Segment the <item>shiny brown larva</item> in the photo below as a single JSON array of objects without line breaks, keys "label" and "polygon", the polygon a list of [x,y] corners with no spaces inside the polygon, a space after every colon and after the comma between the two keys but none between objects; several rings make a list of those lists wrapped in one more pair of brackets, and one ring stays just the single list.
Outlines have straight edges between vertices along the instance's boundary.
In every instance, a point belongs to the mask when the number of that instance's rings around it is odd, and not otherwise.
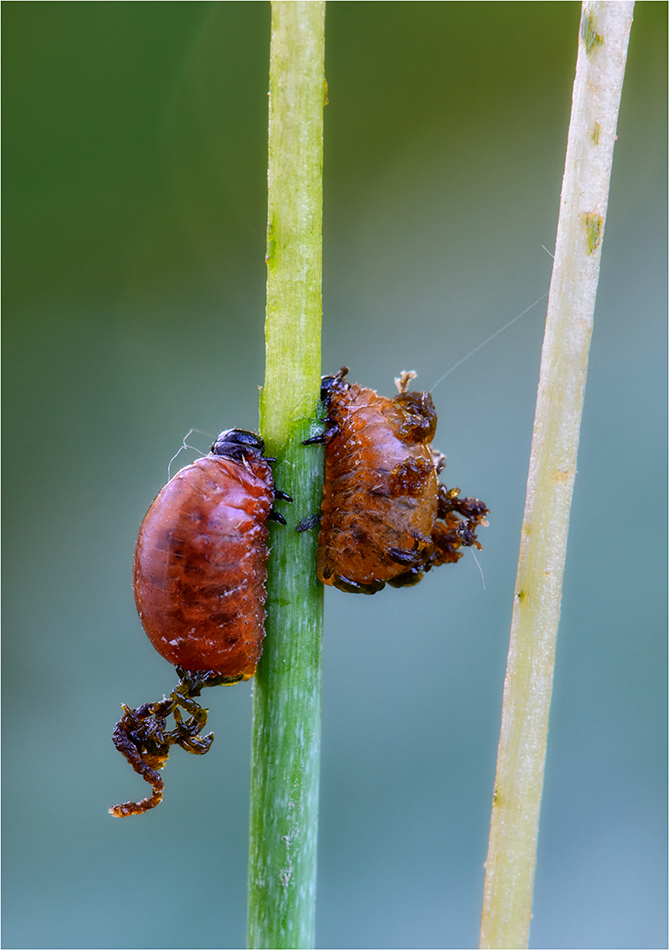
[{"label": "shiny brown larva", "polygon": [[[135,600],[142,624],[155,649],[176,668],[181,680],[168,699],[134,708],[123,705],[124,714],[114,730],[113,742],[134,768],[153,788],[153,795],[138,802],[125,802],[109,810],[116,817],[144,813],[162,799],[163,781],[158,772],[167,761],[170,747],[175,744],[197,755],[208,751],[214,735],[199,736],[207,720],[206,711],[195,700],[204,686],[228,685],[253,677],[262,652],[264,632],[269,519],[286,522],[272,507],[276,498],[291,499],[275,488],[270,463],[276,460],[263,457],[264,443],[255,433],[233,428],[220,434],[209,454],[178,472],[159,493],[142,522],[135,552],[134,571]],[[174,717],[174,729],[167,730],[167,719]],[[182,709],[190,715],[184,720]]]},{"label": "shiny brown larva", "polygon": [[233,429],[221,434],[209,454],[178,472],[156,497],[143,521],[136,546],[134,566],[134,586],[137,609],[145,631],[157,651],[171,663],[190,672],[208,671],[233,679],[249,679],[254,673],[261,654],[264,635],[268,522],[276,494],[269,462],[262,456],[263,444],[257,435]]},{"label": "shiny brown larva", "polygon": [[[461,546],[481,547],[475,535],[476,526],[485,524],[486,506],[475,498],[459,498],[459,489],[448,489],[437,481],[444,457],[430,449],[438,421],[430,393],[408,391],[408,384],[414,373],[402,373],[397,382],[399,393],[391,400],[371,390],[345,381],[346,367],[335,376],[323,377],[322,396],[327,412],[325,431],[305,444],[326,443],[325,479],[317,557],[317,575],[322,582],[345,591],[373,594],[388,584],[398,587],[416,584],[433,565],[459,560]],[[308,519],[301,527],[309,527]]]}]

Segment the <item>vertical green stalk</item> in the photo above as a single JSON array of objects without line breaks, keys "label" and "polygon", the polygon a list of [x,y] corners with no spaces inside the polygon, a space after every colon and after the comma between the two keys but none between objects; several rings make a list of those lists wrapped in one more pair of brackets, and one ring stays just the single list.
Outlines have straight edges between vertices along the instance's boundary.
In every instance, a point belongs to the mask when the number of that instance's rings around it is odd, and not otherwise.
[{"label": "vertical green stalk", "polygon": [[266,373],[260,408],[260,426],[268,454],[279,459],[274,468],[277,485],[293,497],[293,505],[278,503],[288,526],[271,525],[265,650],[255,678],[253,709],[248,945],[252,948],[309,948],[314,944],[320,728],[321,656],[323,604],[322,586],[314,577],[316,532],[296,533],[295,526],[301,518],[320,509],[323,471],[322,449],[300,444],[309,436],[320,393],[321,277],[322,261],[322,148],[324,100],[324,1],[272,2],[269,115],[266,348]]},{"label": "vertical green stalk", "polygon": [[480,948],[527,948],[555,649],[570,506],[575,475],[580,424],[616,129],[633,9],[633,2],[583,2],[578,55],[556,245],[543,350],[513,612],[486,872]]}]

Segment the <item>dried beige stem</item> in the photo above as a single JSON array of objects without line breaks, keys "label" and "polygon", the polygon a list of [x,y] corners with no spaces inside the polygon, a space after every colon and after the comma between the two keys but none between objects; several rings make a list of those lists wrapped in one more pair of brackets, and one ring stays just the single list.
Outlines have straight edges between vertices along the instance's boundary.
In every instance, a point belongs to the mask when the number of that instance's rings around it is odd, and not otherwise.
[{"label": "dried beige stem", "polygon": [[616,129],[634,3],[630,2],[583,2],[578,55],[556,245],[541,366],[507,668],[485,883],[480,948],[525,948],[528,943],[536,849],[554,661],[571,498],[576,471],[577,450]]}]

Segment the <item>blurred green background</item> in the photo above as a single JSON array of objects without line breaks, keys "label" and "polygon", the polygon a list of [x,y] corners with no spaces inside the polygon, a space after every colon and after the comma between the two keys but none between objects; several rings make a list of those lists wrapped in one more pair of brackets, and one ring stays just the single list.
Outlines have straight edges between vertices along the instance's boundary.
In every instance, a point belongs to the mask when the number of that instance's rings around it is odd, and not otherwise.
[{"label": "blurred green background", "polygon": [[[251,684],[207,695],[216,742],[205,759],[175,753],[167,766],[165,803],[144,818],[112,820],[106,808],[146,789],[110,743],[120,704],[158,699],[176,679],[141,631],[131,595],[131,559],[138,526],[188,428],[203,449],[222,427],[257,427],[257,386],[263,378],[265,176],[269,4],[262,2],[16,2],[4,4],[5,229],[4,946],[10,948],[232,948],[244,946]],[[547,290],[563,166],[580,7],[573,2],[329,2],[327,12],[323,370],[350,365],[352,379],[390,395],[397,370],[414,369],[423,388]],[[666,3],[641,1],[636,7],[615,157],[564,589],[531,937],[534,948],[666,948],[665,528]],[[492,511],[478,568],[470,556],[430,574],[419,587],[363,597],[326,592],[318,947],[476,947],[509,626],[545,310],[543,303],[470,359],[434,391],[441,424],[435,444],[449,455],[445,480],[486,501]]]}]

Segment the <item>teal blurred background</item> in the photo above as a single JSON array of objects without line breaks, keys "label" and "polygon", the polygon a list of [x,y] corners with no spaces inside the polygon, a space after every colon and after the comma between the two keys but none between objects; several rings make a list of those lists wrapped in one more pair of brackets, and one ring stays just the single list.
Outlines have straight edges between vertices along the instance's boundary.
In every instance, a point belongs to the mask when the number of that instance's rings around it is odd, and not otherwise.
[{"label": "teal blurred background", "polygon": [[[110,744],[121,701],[136,705],[169,691],[176,678],[142,633],[131,596],[131,560],[138,524],[166,476],[168,462],[192,426],[202,448],[222,427],[257,427],[257,386],[263,378],[265,176],[269,5],[262,2],[15,2],[4,4],[5,229],[4,946],[8,948],[232,948],[244,946],[251,684],[207,695],[216,742],[205,759],[175,753],[167,766],[165,803],[143,819],[111,820],[106,808],[146,789]],[[411,368],[427,389],[454,363],[547,290],[562,175],[580,8],[573,2],[330,2],[327,10],[323,371],[350,365],[352,379],[391,395],[396,371]],[[666,3],[641,1],[636,8],[615,156],[563,597],[531,939],[534,948],[666,948],[665,478],[666,142]],[[480,559],[486,586],[472,557],[434,572],[415,588],[361,597],[326,591],[318,947],[476,947],[506,653],[545,310],[543,302],[456,370],[434,391],[440,422],[436,445],[448,454],[446,480],[485,500],[492,511]]]}]

